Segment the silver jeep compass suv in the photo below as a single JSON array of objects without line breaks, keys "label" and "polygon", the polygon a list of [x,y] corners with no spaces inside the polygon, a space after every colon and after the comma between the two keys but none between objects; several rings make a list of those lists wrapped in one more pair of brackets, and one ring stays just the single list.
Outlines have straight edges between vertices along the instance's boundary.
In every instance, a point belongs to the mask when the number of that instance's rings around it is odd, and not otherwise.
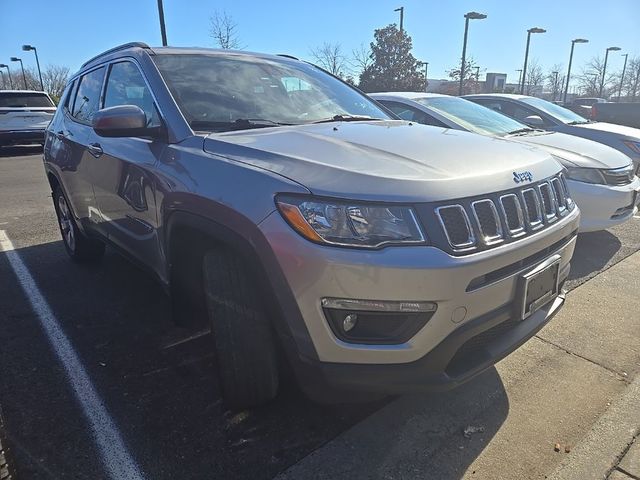
[{"label": "silver jeep compass suv", "polygon": [[546,152],[496,139],[401,121],[355,89],[313,65],[288,57],[203,49],[154,48],[138,43],[116,47],[86,62],[70,82],[46,134],[44,160],[66,250],[75,261],[93,261],[102,255],[105,243],[113,246],[153,273],[171,294],[175,320],[186,324],[204,318],[211,324],[224,400],[232,408],[252,407],[277,394],[281,361],[289,361],[304,390],[313,395],[327,389],[387,393],[450,388],[483,371],[533,336],[563,305],[562,285],[568,274],[579,221],[579,210],[568,196],[561,167]]}]

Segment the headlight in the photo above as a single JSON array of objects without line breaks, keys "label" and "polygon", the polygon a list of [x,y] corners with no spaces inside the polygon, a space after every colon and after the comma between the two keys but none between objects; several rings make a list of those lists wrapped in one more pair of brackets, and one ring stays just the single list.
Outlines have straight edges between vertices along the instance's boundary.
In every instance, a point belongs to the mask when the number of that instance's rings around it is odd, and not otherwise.
[{"label": "headlight", "polygon": [[384,205],[309,197],[287,196],[278,196],[276,203],[280,212],[290,225],[301,235],[311,241],[324,244],[368,248],[374,248],[390,244],[422,244],[426,243],[413,209],[406,206]]},{"label": "headlight", "polygon": [[568,166],[566,175],[568,179],[587,183],[598,184],[605,184],[606,182],[600,170],[593,168],[569,167]]},{"label": "headlight", "polygon": [[635,154],[640,155],[640,142],[632,141],[623,141],[624,144],[635,153]]}]

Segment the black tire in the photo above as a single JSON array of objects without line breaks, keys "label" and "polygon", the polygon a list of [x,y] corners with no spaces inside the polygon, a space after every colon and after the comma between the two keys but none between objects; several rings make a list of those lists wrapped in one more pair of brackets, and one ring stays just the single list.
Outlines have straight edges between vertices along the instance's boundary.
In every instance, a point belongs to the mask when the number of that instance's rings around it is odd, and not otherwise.
[{"label": "black tire", "polygon": [[90,238],[85,235],[79,230],[66,198],[60,187],[56,186],[53,195],[53,200],[63,241],[64,246],[67,253],[71,259],[79,263],[95,262],[103,257],[105,251],[105,247],[104,243],[96,239]]},{"label": "black tire", "polygon": [[6,434],[3,422],[2,413],[0,410],[0,480],[11,480],[15,478],[15,473],[9,460],[10,453],[7,444]]},{"label": "black tire", "polygon": [[225,405],[232,410],[239,410],[258,406],[274,398],[277,393],[279,382],[278,359],[275,335],[258,299],[258,291],[251,283],[249,277],[240,257],[230,251],[222,249],[205,254],[203,264],[203,282],[208,314],[211,322],[217,356],[219,379]]}]

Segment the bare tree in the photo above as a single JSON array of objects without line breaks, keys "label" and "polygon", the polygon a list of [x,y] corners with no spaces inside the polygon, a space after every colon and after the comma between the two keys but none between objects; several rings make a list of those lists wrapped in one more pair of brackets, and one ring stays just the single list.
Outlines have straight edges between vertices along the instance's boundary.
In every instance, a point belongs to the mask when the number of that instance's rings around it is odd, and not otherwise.
[{"label": "bare tree", "polygon": [[370,47],[365,45],[366,44],[362,44],[357,48],[352,50],[352,57],[350,63],[354,71],[353,73],[358,76],[365,70],[373,64],[372,53]]},{"label": "bare tree", "polygon": [[529,62],[527,69],[527,73],[525,81],[525,93],[529,95],[542,94],[542,86],[544,82],[545,78],[542,68],[539,63],[537,59],[534,59]]},{"label": "bare tree", "polygon": [[[582,68],[582,72],[579,78],[579,88],[583,95],[596,97],[600,95],[600,84],[602,80],[602,76],[604,71],[604,59],[599,56],[595,56]],[[616,92],[619,84],[619,74],[610,71],[606,73],[602,95],[605,99]]]},{"label": "bare tree", "polygon": [[325,42],[319,47],[310,49],[310,54],[318,65],[333,74],[339,77],[343,77],[348,74],[347,69],[348,64],[346,56],[343,54],[341,44],[336,42],[336,43]]},{"label": "bare tree", "polygon": [[563,64],[554,64],[548,72],[546,76],[546,85],[549,91],[551,91],[553,101],[559,98],[565,81],[566,76],[560,74],[564,69]]},{"label": "bare tree", "polygon": [[223,49],[240,49],[244,48],[241,43],[237,31],[237,24],[232,17],[226,11],[220,12],[216,10],[210,18],[210,35],[218,46]]},{"label": "bare tree", "polygon": [[[627,98],[627,100],[635,100],[637,96],[640,96],[640,57],[629,57],[624,77],[622,83],[622,96]],[[622,72],[616,73],[616,83],[619,89]]]},{"label": "bare tree", "polygon": [[[63,92],[69,78],[70,70],[67,66],[48,64],[42,71],[42,78],[44,86],[44,90],[49,93],[53,100],[57,103]],[[32,67],[27,67],[25,71],[26,87],[21,73],[19,77],[13,76],[14,83],[14,87],[19,88],[25,88],[28,90],[41,90],[41,86],[39,76],[37,70]],[[0,88],[9,88],[9,82],[5,77],[5,85],[1,85]]]}]

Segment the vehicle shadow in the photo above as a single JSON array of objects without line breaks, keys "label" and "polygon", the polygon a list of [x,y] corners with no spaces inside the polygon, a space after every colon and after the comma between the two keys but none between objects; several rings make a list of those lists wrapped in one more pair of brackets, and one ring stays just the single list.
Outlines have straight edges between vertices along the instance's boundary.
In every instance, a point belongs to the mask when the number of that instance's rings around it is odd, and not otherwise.
[{"label": "vehicle shadow", "polygon": [[[20,255],[81,359],[97,391],[148,478],[233,478],[270,479],[380,409],[384,411],[366,421],[379,422],[367,443],[336,454],[345,468],[357,473],[358,462],[368,459],[375,473],[405,468],[402,464],[387,465],[390,454],[412,456],[411,464],[421,472],[443,472],[433,478],[455,478],[463,473],[494,435],[508,414],[508,399],[495,368],[463,387],[444,394],[392,398],[366,403],[325,406],[309,401],[290,379],[285,379],[278,399],[258,409],[236,413],[226,411],[220,399],[211,335],[205,332],[198,334],[175,327],[171,320],[169,302],[158,283],[109,249],[100,264],[85,266],[68,261],[61,241],[18,249]],[[98,461],[89,445],[81,452],[83,443],[67,443],[69,423],[82,429],[83,420],[70,398],[69,388],[24,295],[12,276],[5,255],[0,253],[0,277],[10,278],[9,287],[0,293],[0,334],[2,375],[0,382],[12,387],[0,389],[9,433],[21,447],[15,451],[19,471],[31,478],[46,478],[41,465],[65,479],[64,471],[74,465],[68,478],[85,478],[80,472],[95,470]],[[467,439],[463,435],[463,429],[470,425],[484,428]],[[412,446],[407,443],[409,437],[420,443]]]},{"label": "vehicle shadow", "polygon": [[14,157],[32,155],[41,154],[43,150],[42,146],[38,145],[18,145],[12,146],[0,147],[0,158],[5,157]]},{"label": "vehicle shadow", "polygon": [[571,270],[568,280],[572,281],[580,279],[585,280],[589,278],[601,270],[614,256],[622,247],[621,241],[613,234],[608,231],[604,230],[602,231],[583,233],[578,235],[575,251],[572,259]]}]

